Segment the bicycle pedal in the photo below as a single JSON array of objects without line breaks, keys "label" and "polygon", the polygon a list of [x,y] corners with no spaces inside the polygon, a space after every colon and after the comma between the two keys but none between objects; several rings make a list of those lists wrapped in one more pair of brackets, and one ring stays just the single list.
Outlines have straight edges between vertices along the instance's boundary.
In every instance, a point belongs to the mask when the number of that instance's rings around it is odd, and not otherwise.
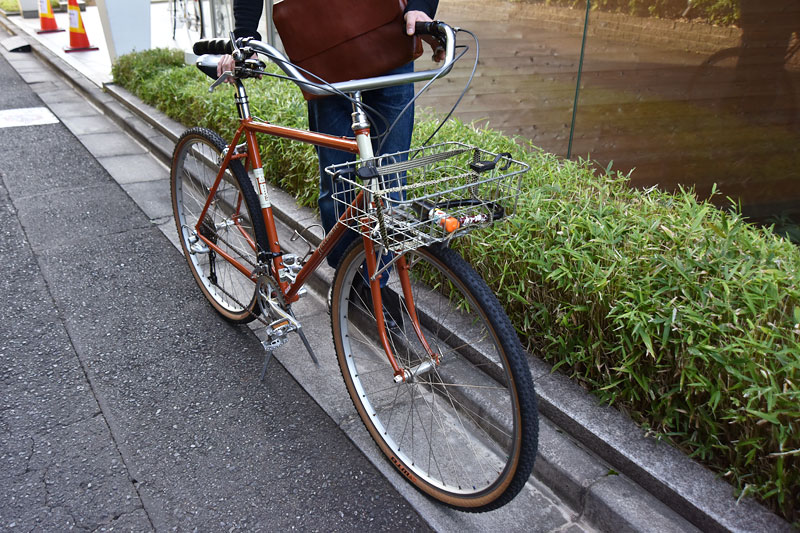
[{"label": "bicycle pedal", "polygon": [[283,318],[281,318],[270,324],[267,327],[271,329],[272,331],[282,335],[286,333],[290,325],[290,320]]},{"label": "bicycle pedal", "polygon": [[272,338],[271,337],[263,341],[262,342],[262,346],[269,354],[289,341],[284,335],[280,337]]}]

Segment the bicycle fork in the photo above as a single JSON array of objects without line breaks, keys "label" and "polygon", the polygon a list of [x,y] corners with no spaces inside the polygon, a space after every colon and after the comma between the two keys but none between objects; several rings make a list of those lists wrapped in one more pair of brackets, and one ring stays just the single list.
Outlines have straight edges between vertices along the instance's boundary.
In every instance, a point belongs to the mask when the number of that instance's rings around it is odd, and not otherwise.
[{"label": "bicycle fork", "polygon": [[[371,230],[367,221],[362,221],[361,229],[365,250],[368,275],[374,313],[377,324],[379,340],[393,370],[393,380],[397,383],[413,380],[414,376],[427,372],[440,362],[439,355],[433,352],[421,329],[414,302],[409,275],[409,269],[404,254],[398,257],[396,263],[406,305],[413,328],[429,359],[413,368],[407,369],[400,367],[391,347],[384,318],[378,271],[378,262],[376,258],[374,242],[369,238]],[[360,92],[354,92],[353,97],[352,129],[355,135],[361,158],[367,160],[373,157],[372,143],[369,124],[362,105],[362,96]],[[372,204],[373,194],[361,192],[355,201],[361,201],[366,209]],[[379,184],[376,176],[367,180],[369,190],[376,191]],[[377,199],[375,208],[382,209],[382,200]]]},{"label": "bicycle fork", "polygon": [[376,258],[375,246],[372,240],[367,236],[370,229],[366,224],[362,228],[365,250],[367,271],[369,275],[369,282],[373,308],[380,342],[383,349],[393,370],[393,379],[395,383],[411,381],[416,377],[424,374],[440,363],[440,356],[433,351],[423,333],[416,310],[409,274],[409,267],[405,255],[401,255],[396,259],[397,275],[401,284],[406,309],[414,332],[427,354],[429,359],[412,368],[402,368],[398,363],[390,343],[388,335],[388,329],[385,323],[379,277],[375,274],[378,270],[378,262]]}]

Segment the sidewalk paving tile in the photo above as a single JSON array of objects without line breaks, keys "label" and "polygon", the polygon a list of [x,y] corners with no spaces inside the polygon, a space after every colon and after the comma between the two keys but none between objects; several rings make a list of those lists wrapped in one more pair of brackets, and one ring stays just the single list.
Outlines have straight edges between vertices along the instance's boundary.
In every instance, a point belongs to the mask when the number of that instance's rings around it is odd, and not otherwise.
[{"label": "sidewalk paving tile", "polygon": [[98,113],[94,113],[90,115],[68,117],[66,116],[60,117],[63,123],[75,136],[80,137],[84,135],[103,133],[113,133],[119,131],[114,123],[103,115]]},{"label": "sidewalk paving tile", "polygon": [[172,207],[169,183],[168,179],[163,179],[156,184],[150,181],[139,182],[122,184],[123,190],[128,193],[133,200],[144,212],[147,217],[151,220],[155,220],[171,216],[173,212]]},{"label": "sidewalk paving tile", "polygon": [[28,197],[18,200],[19,217],[30,239],[31,245],[37,251],[50,248],[67,246],[71,243],[84,241],[119,233],[119,227],[132,224],[139,227],[145,227],[148,223],[141,211],[124,191],[111,182],[79,189],[71,189],[49,196],[50,201],[44,204],[39,197]]},{"label": "sidewalk paving tile", "polygon": [[[11,195],[16,198],[58,193],[66,189],[73,189],[98,184],[113,184],[112,180],[104,173],[96,160],[80,145],[66,145],[59,141],[66,136],[71,136],[70,132],[61,124],[51,124],[38,126],[0,129],[0,159],[4,161],[3,168],[4,179]],[[20,158],[20,147],[26,147],[25,156]]]},{"label": "sidewalk paving tile", "polygon": [[146,154],[130,154],[116,156],[102,157],[97,159],[109,173],[116,182],[120,184],[126,184],[150,181],[169,180],[169,169],[165,166],[153,159],[152,155]]},{"label": "sidewalk paving tile", "polygon": [[81,141],[84,145],[94,157],[99,158],[119,155],[142,154],[148,153],[145,149],[131,140],[129,136],[124,133],[102,133],[100,134],[81,135]]}]

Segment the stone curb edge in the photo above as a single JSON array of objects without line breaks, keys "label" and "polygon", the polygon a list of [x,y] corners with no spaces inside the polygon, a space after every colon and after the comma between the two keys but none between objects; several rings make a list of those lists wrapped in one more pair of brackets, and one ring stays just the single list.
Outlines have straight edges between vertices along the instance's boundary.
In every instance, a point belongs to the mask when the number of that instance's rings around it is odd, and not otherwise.
[{"label": "stone curb edge", "polygon": [[[790,524],[749,498],[737,502],[731,486],[704,467],[667,444],[645,436],[644,431],[615,409],[598,404],[595,398],[562,375],[551,373],[551,367],[536,357],[530,357],[531,370],[539,399],[539,411],[558,427],[543,423],[540,432],[540,453],[536,463],[535,474],[594,524],[608,531],[655,531],[654,513],[662,516],[670,526],[683,529],[681,517],[705,531],[744,531],[763,532],[796,531]],[[84,95],[94,105],[169,166],[173,144],[185,127],[144,103],[127,91],[112,84],[100,88],[37,41],[18,29],[3,15],[0,23],[10,32],[28,40],[35,54]],[[275,215],[293,230],[304,231],[307,220],[316,217],[311,209],[297,207],[290,195],[272,187]],[[637,494],[637,504],[643,507],[640,514],[624,508],[617,497],[628,497],[637,492],[636,484],[654,496]],[[322,294],[331,281],[319,269],[312,280],[312,288]],[[559,435],[559,427],[590,451],[582,450]],[[564,446],[571,446],[572,461],[555,460],[557,455],[564,455]],[[314,245],[320,241],[320,235],[307,234]],[[592,454],[613,466],[606,469]],[[611,486],[616,486],[617,498],[608,492]],[[594,477],[585,474],[592,470]]]}]

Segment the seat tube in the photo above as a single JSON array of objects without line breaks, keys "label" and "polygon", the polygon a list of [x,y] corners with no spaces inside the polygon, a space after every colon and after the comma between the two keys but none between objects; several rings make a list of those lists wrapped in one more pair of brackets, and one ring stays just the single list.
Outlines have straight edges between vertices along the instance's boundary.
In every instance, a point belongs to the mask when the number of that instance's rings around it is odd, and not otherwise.
[{"label": "seat tube", "polygon": [[[264,259],[263,255],[266,251],[271,253],[275,272],[280,272],[283,267],[283,263],[270,199],[255,131],[249,127],[253,121],[245,88],[241,80],[237,79],[235,84],[237,93],[235,99],[244,130],[244,133],[248,148],[248,160],[254,177],[256,181],[256,192],[258,197],[267,236],[269,241],[267,250],[256,250],[260,261]],[[288,283],[276,280],[285,294],[288,287]]]}]

